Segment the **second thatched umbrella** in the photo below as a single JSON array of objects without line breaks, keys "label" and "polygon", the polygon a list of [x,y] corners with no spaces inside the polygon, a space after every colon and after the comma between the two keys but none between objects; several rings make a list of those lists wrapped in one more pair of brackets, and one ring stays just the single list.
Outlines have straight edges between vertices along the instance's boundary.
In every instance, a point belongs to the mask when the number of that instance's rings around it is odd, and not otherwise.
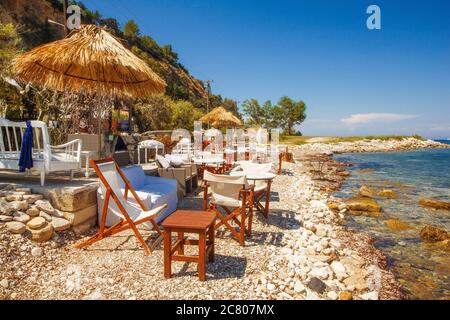
[{"label": "second thatched umbrella", "polygon": [[52,90],[61,92],[66,91],[88,94],[92,94],[117,97],[140,98],[164,92],[166,84],[147,64],[136,56],[117,39],[104,29],[93,25],[86,25],[73,31],[64,39],[40,46],[19,56],[13,64],[13,71],[17,79],[27,82]]},{"label": "second thatched umbrella", "polygon": [[235,116],[230,112],[228,112],[225,108],[221,107],[217,107],[207,114],[200,118],[200,121],[210,124],[211,124],[215,127],[221,127],[219,128],[228,127],[234,127],[241,126],[242,124],[241,120]]}]

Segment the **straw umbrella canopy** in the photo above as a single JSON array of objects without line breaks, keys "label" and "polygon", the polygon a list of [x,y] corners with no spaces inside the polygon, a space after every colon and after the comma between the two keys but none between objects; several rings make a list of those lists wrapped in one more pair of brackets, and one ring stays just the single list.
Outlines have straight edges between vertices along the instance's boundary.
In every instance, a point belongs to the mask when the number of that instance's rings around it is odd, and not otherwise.
[{"label": "straw umbrella canopy", "polygon": [[[120,40],[109,33],[103,28],[92,25],[84,25],[79,29],[75,29],[64,39],[39,46],[21,55],[14,61],[12,70],[16,79],[36,85],[53,91],[68,92],[87,95],[121,99],[131,99],[142,98],[156,94],[164,93],[166,84],[150,67],[122,44]],[[101,117],[98,116],[99,143],[101,139]]]},{"label": "straw umbrella canopy", "polygon": [[242,124],[241,120],[230,112],[225,112],[227,113],[219,114],[216,120],[212,123],[213,127],[221,128],[232,127],[238,127],[242,125]]},{"label": "straw umbrella canopy", "polygon": [[16,78],[22,81],[27,82],[52,90],[61,92],[66,91],[115,97],[120,98],[141,98],[164,92],[166,84],[147,64],[136,56],[122,44],[120,40],[110,34],[103,28],[92,25],[85,25],[78,29],[73,30],[66,38],[40,46],[19,56],[13,63],[13,72]]},{"label": "straw umbrella canopy", "polygon": [[232,127],[241,126],[242,124],[241,120],[234,115],[223,107],[220,106],[212,110],[212,111],[200,118],[200,121],[205,122],[209,124],[211,123],[214,127]]}]

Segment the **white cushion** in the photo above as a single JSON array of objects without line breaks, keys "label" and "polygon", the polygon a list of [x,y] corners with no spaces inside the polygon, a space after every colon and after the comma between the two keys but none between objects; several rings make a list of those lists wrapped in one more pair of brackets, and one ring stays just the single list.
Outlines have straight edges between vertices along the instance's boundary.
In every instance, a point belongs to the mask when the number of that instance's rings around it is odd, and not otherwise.
[{"label": "white cushion", "polygon": [[157,155],[156,159],[162,168],[167,169],[171,167],[171,165],[169,161],[164,157],[160,155]]}]

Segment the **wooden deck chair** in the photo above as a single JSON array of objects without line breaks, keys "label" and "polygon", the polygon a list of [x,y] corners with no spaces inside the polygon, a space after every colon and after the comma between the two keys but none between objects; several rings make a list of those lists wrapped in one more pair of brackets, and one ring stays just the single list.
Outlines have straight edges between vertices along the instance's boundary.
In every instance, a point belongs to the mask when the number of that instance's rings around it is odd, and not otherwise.
[{"label": "wooden deck chair", "polygon": [[[255,181],[255,185],[253,197],[253,204],[257,211],[259,211],[267,220],[269,212],[270,196],[271,186],[272,180],[265,181],[263,180],[259,180]],[[273,163],[265,163],[261,164],[249,162],[243,162],[239,165],[244,173],[257,173],[268,172],[272,171]],[[262,203],[263,197],[264,199],[264,203]]]},{"label": "wooden deck chair", "polygon": [[[204,176],[203,209],[208,210],[215,213],[218,221],[215,225],[216,230],[222,226],[226,227],[237,241],[243,246],[245,243],[245,235],[251,236],[253,209],[253,186],[249,186],[245,176],[239,177],[215,174],[205,171]],[[218,210],[220,208],[224,209],[225,214]],[[233,222],[237,227],[232,226]]]},{"label": "wooden deck chair", "polygon": [[[122,171],[112,157],[100,160],[90,160],[91,166],[96,173],[100,180],[104,201],[99,229],[98,233],[87,240],[75,246],[80,249],[108,237],[131,228],[139,241],[143,247],[146,254],[150,254],[154,248],[162,241],[162,232],[154,219],[167,207],[167,204],[149,210],[138,196],[136,192]],[[151,247],[149,247],[136,227],[142,224],[158,233],[158,238],[152,243]],[[115,214],[119,219],[117,223],[107,228],[105,226],[106,219],[108,214]],[[129,190],[141,208],[139,209],[132,206],[128,201],[128,194]],[[122,179],[125,185],[125,191],[122,195],[119,179]]]}]

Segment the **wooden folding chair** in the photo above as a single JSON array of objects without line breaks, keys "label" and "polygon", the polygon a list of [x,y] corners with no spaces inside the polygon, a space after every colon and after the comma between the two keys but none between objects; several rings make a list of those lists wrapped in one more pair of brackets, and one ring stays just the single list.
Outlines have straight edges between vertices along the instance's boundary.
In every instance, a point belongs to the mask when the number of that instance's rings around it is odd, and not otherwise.
[{"label": "wooden folding chair", "polygon": [[[253,195],[253,204],[257,211],[260,212],[267,220],[269,212],[270,195],[272,180],[266,180],[268,181],[261,180],[255,181],[255,185]],[[248,162],[242,162],[240,165],[244,173],[255,173],[271,172],[273,164],[271,163],[265,163],[261,164]],[[264,197],[264,202],[262,201]]]},{"label": "wooden folding chair", "polygon": [[[154,249],[162,240],[162,232],[154,219],[168,206],[166,204],[150,210],[146,206],[139,197],[135,190],[113,158],[110,157],[102,160],[90,160],[91,166],[96,173],[100,180],[104,200],[99,230],[94,236],[83,242],[74,246],[80,249],[92,244],[105,238],[126,230],[132,229],[134,233],[144,249],[146,254],[150,254]],[[137,226],[145,223],[151,230],[157,231],[158,235],[157,239],[149,247],[138,230]],[[106,227],[107,213],[116,215],[119,220],[110,227]],[[129,190],[140,206],[140,209],[129,204],[128,199],[128,194]],[[123,195],[120,187],[119,178],[125,183],[125,190]]]},{"label": "wooden folding chair", "polygon": [[[216,230],[223,226],[227,228],[235,239],[243,246],[245,243],[245,235],[251,236],[253,212],[253,186],[249,186],[245,177],[238,177],[213,174],[205,170],[204,175],[203,209],[208,210],[215,213],[218,220],[215,226]],[[224,215],[219,209],[224,210]],[[235,227],[231,224],[233,223],[238,227]]]}]

